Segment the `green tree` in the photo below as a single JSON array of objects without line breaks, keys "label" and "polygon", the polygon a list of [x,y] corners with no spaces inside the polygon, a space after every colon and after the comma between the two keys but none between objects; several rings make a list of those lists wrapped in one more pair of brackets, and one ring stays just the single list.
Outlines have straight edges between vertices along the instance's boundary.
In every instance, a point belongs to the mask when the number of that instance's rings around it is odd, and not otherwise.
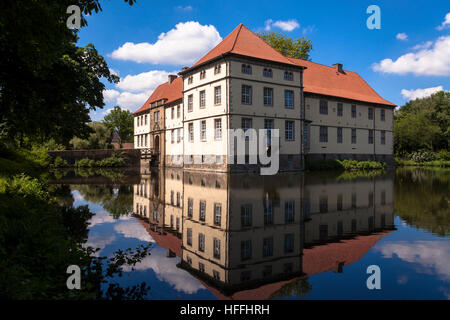
[{"label": "green tree", "polygon": [[132,141],[133,136],[134,124],[134,120],[133,116],[130,111],[121,109],[119,106],[115,106],[113,110],[109,114],[105,116],[103,121],[106,126],[113,132],[117,132],[119,139],[119,143],[121,147],[123,142]]},{"label": "green tree", "polygon": [[296,39],[288,38],[285,34],[276,32],[266,32],[264,33],[258,33],[258,36],[275,49],[285,56],[289,57],[302,59],[309,60],[309,53],[312,49],[312,42],[304,37],[301,37]]},{"label": "green tree", "polygon": [[110,141],[111,143],[111,132],[109,128],[105,124],[101,122],[94,122],[87,124],[92,130],[87,139],[83,139],[78,137],[74,137],[69,143],[74,147],[72,148],[76,150],[95,149],[109,149],[111,146]]},{"label": "green tree", "polygon": [[[118,77],[111,74],[104,59],[91,44],[81,48],[76,45],[78,40],[77,31],[68,29],[66,23],[69,16],[66,12],[69,5],[78,5],[85,15],[102,10],[99,0],[18,0],[0,2],[0,130],[3,141],[17,140],[20,146],[26,137],[41,143],[53,137],[57,143],[67,143],[75,133],[81,136],[87,136],[90,131],[85,124],[90,121],[89,111],[104,106],[102,91],[106,86],[100,81],[103,77],[110,82],[118,82]],[[81,27],[86,26],[86,20],[82,16]],[[135,0],[124,0],[132,5]]]},{"label": "green tree", "polygon": [[450,132],[450,92],[440,91],[428,97],[417,99],[410,101],[403,106],[395,113],[394,126],[394,144],[396,154],[401,155],[422,149],[426,149],[431,151],[448,150],[449,146]]}]

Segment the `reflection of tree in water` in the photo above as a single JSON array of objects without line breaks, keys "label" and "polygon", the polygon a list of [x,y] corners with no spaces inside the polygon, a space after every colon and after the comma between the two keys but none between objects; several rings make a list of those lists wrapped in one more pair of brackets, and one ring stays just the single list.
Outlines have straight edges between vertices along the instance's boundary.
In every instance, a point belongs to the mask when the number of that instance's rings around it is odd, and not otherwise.
[{"label": "reflection of tree in water", "polygon": [[394,192],[394,207],[397,214],[410,225],[425,229],[440,236],[445,236],[449,234],[450,228],[450,199],[449,195],[450,179],[450,170],[420,169],[405,169],[397,169],[396,174]]},{"label": "reflection of tree in water", "polygon": [[106,210],[117,220],[122,215],[127,215],[132,212],[133,200],[133,186],[129,185],[122,185],[118,186],[108,185],[73,185],[72,190],[78,190],[83,197],[85,201],[101,205]]},{"label": "reflection of tree in water", "polygon": [[277,291],[272,294],[271,298],[278,298],[289,297],[304,298],[308,296],[308,295],[311,291],[312,287],[309,283],[307,278],[300,278],[296,280],[288,283],[284,285],[281,289]]}]

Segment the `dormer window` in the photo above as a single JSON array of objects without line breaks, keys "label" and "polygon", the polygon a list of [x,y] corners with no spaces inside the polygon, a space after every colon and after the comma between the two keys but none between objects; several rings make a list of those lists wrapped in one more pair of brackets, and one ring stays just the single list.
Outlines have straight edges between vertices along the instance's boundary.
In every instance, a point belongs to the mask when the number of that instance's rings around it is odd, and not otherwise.
[{"label": "dormer window", "polygon": [[263,76],[266,77],[272,78],[272,69],[268,68],[264,68],[263,72]]},{"label": "dormer window", "polygon": [[192,84],[193,82],[193,76],[189,76],[191,77],[188,77],[188,84]]},{"label": "dormer window", "polygon": [[284,79],[287,80],[292,81],[293,79],[293,73],[288,71],[285,71],[284,75]]},{"label": "dormer window", "polygon": [[214,69],[214,74],[218,74],[221,73],[221,65],[216,65]]},{"label": "dormer window", "polygon": [[241,68],[241,72],[245,74],[252,74],[252,69],[250,65],[246,64],[242,64]]},{"label": "dormer window", "polygon": [[200,72],[200,79],[205,79],[206,77],[206,71],[204,70]]}]

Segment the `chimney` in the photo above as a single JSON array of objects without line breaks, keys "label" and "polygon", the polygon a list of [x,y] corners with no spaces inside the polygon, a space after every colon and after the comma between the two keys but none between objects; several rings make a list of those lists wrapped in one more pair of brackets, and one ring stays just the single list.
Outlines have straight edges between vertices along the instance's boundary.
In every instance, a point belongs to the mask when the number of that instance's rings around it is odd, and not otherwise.
[{"label": "chimney", "polygon": [[183,66],[182,71],[184,71],[188,69],[190,68],[188,67],[184,67]]},{"label": "chimney", "polygon": [[177,78],[177,75],[169,75],[168,78],[169,85],[170,84]]},{"label": "chimney", "polygon": [[333,66],[339,73],[343,73],[343,65],[340,63],[336,63],[334,64],[333,65]]}]

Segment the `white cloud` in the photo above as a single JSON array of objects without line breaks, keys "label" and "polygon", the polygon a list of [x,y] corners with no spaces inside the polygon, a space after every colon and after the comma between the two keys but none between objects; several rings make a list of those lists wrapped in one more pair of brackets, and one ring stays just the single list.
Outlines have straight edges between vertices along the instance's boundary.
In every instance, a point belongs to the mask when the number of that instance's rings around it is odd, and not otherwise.
[{"label": "white cloud", "polygon": [[115,100],[120,94],[120,92],[116,90],[112,89],[108,90],[104,90],[103,93],[104,102],[110,102],[115,101]]},{"label": "white cloud", "polygon": [[193,9],[193,7],[189,5],[185,6],[181,6],[182,5],[174,7],[178,10],[185,11],[192,11]]},{"label": "white cloud", "polygon": [[95,249],[99,248],[100,250],[95,253],[94,255],[98,257],[103,249],[108,245],[115,241],[116,240],[116,236],[111,234],[104,234],[104,235],[90,231],[89,236],[87,242],[82,246],[85,247],[91,247]]},{"label": "white cloud", "polygon": [[126,77],[122,78],[120,82],[116,85],[118,88],[126,91],[139,92],[151,90],[152,91],[158,86],[168,80],[168,75],[178,73],[175,71],[170,73],[166,71],[160,70],[152,70],[154,71],[145,72],[135,75],[127,75]]},{"label": "white cloud", "polygon": [[403,89],[402,88],[401,93],[404,99],[413,100],[418,98],[422,98],[427,97],[431,95],[436,92],[442,91],[443,90],[443,86],[436,86],[438,87],[423,88],[407,90],[408,89]]},{"label": "white cloud", "polygon": [[114,226],[114,230],[118,233],[122,234],[125,238],[133,238],[146,242],[154,242],[153,238],[150,235],[146,230],[137,220],[133,219],[133,220],[124,221],[116,224]]},{"label": "white cloud", "polygon": [[403,41],[408,39],[408,37],[406,33],[399,33],[396,35],[396,39],[401,40]]},{"label": "white cloud", "polygon": [[109,72],[113,75],[119,76],[119,71],[115,69],[109,68]]},{"label": "white cloud", "polygon": [[[148,269],[152,269],[160,281],[166,282],[173,286],[175,290],[189,294],[194,294],[199,290],[204,288],[200,282],[186,271],[177,267],[177,265],[180,261],[180,258],[168,258],[164,250],[152,250],[150,256],[148,256],[134,266],[134,269],[144,271]],[[123,266],[124,271],[131,271],[131,266]]]},{"label": "white cloud", "polygon": [[385,59],[378,63],[373,64],[372,69],[375,71],[387,73],[402,74],[412,73],[416,75],[423,75],[446,76],[450,75],[450,36],[442,36],[436,40],[432,47],[420,50],[421,51],[406,54],[401,56],[396,60],[389,59]]},{"label": "white cloud", "polygon": [[117,97],[116,102],[120,107],[125,108],[132,110],[137,110],[137,108],[141,107],[144,103],[149,97],[151,92],[135,93],[127,92],[123,92]]},{"label": "white cloud", "polygon": [[420,44],[417,45],[412,48],[414,50],[420,50],[427,49],[432,46],[433,42],[431,41],[427,41],[427,42]]},{"label": "white cloud", "polygon": [[300,27],[300,24],[294,19],[283,21],[282,20],[274,21],[271,19],[269,19],[265,21],[265,29],[266,31],[270,31],[273,27],[276,27],[284,31],[292,31],[295,29]]},{"label": "white cloud", "polygon": [[114,223],[118,221],[119,220],[127,220],[132,218],[129,216],[122,216],[121,215],[119,219],[114,219],[110,214],[110,213],[105,210],[98,210],[100,211],[96,211],[94,216],[89,220],[89,228],[91,228],[95,226],[96,225],[106,223]]},{"label": "white cloud", "polygon": [[446,28],[450,27],[450,12],[448,13],[447,13],[444,20],[440,26],[436,27],[437,30],[442,30]]},{"label": "white cloud", "polygon": [[446,241],[418,241],[411,243],[399,241],[401,242],[388,243],[376,248],[377,251],[380,251],[385,258],[392,258],[394,254],[398,256],[401,259],[408,262],[418,264],[419,268],[415,268],[417,272],[428,274],[436,274],[442,281],[450,281],[450,264],[447,262],[450,261],[450,247]]},{"label": "white cloud", "polygon": [[194,21],[191,21],[183,23],[179,23],[172,29],[166,33],[162,33],[158,36],[158,40],[154,43],[142,42],[144,43],[137,43],[127,42],[113,52],[110,57],[121,60],[128,60],[140,63],[165,64],[178,65],[188,65],[193,63],[222,40],[221,36],[213,25],[203,25]]}]

